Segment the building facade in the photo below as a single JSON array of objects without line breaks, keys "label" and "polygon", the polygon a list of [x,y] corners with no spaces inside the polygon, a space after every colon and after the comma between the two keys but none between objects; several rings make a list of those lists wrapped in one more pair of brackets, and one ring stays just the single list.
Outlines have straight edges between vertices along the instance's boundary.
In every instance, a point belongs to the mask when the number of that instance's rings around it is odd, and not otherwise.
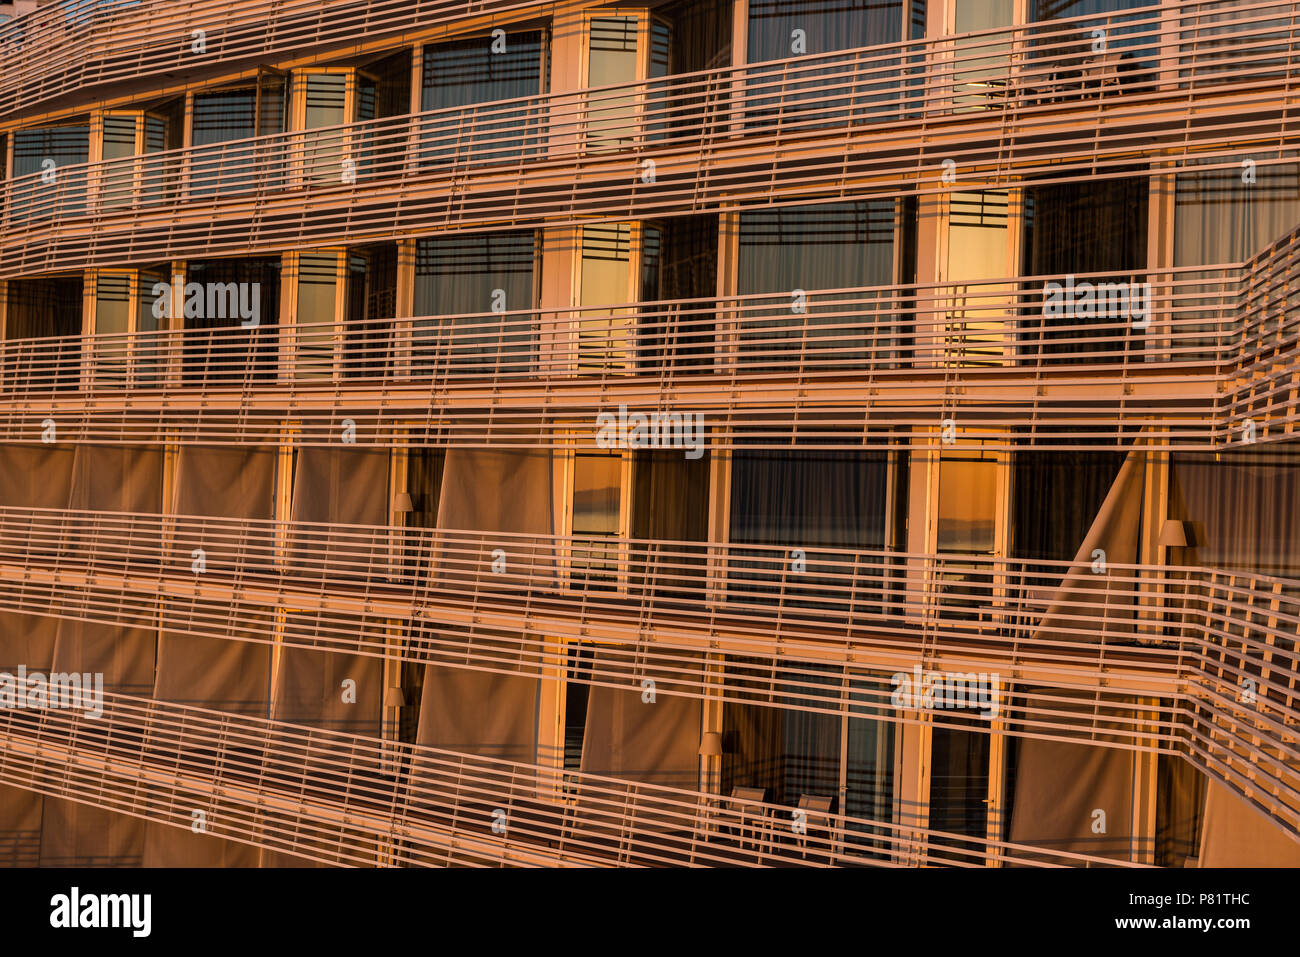
[{"label": "building facade", "polygon": [[1295,5],[1231,0],[726,0],[501,2],[55,0],[0,22],[0,856],[15,866],[749,866],[1199,866],[1300,864],[1300,456],[1296,442],[1300,323],[1290,307],[1300,247]]}]

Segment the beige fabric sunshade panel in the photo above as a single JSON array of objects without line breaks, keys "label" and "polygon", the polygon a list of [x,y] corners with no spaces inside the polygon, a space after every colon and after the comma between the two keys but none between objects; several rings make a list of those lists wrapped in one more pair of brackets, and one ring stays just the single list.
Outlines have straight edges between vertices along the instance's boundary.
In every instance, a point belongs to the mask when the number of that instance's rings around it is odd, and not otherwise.
[{"label": "beige fabric sunshade panel", "polygon": [[[147,696],[154,686],[156,632],[149,629],[70,620],[59,621],[51,669],[55,671],[103,673],[104,690]],[[163,454],[159,449],[83,446],[75,449],[72,479],[67,507],[74,510],[155,513],[162,512]]]},{"label": "beige fabric sunshade panel", "polygon": [[[498,671],[483,671],[429,664],[425,668],[417,739],[421,744],[487,757],[536,764],[541,685],[535,654],[530,654],[523,636],[507,635],[494,638],[474,637],[476,647],[488,648],[499,664]],[[548,451],[451,449],[445,454],[437,528],[486,532],[550,535],[554,529],[552,456]],[[473,569],[490,565],[494,548],[517,549],[517,540],[489,538],[473,545],[474,555],[458,554],[450,560],[468,582],[482,574]],[[444,568],[435,572],[444,580],[458,577]]]},{"label": "beige fabric sunshade panel", "polygon": [[144,844],[145,820],[84,804],[46,796],[42,815],[40,867],[138,867],[142,863]]},{"label": "beige fabric sunshade panel", "polygon": [[1300,841],[1221,783],[1210,780],[1207,793],[1198,867],[1245,867],[1300,868]]},{"label": "beige fabric sunshade panel", "polygon": [[[1009,841],[1048,849],[1128,860],[1131,853],[1133,787],[1135,762],[1134,751],[1106,746],[1108,735],[1093,743],[1019,738]],[[1085,722],[1099,709],[1092,695],[1055,691],[1048,695],[1028,695],[1023,706],[1027,712],[1064,712],[1056,721],[1068,725],[1072,715]]]},{"label": "beige fabric sunshade panel", "polygon": [[[282,650],[273,697],[272,716],[275,720],[377,736],[381,731],[384,683],[382,658],[306,648],[286,647]],[[389,522],[389,455],[387,451],[306,447],[297,452],[291,513],[292,522],[322,522],[337,525],[387,526]],[[324,531],[313,549],[332,549],[358,557],[358,577],[374,565],[368,556],[379,554],[370,544],[360,549],[350,547],[345,536]],[[289,609],[285,613],[324,630],[347,631],[347,623],[335,616],[324,622],[319,615]]]},{"label": "beige fabric sunshade panel", "polygon": [[[196,636],[178,635],[165,632],[159,637],[156,681],[153,694],[158,699],[237,713],[264,717],[269,713],[271,649],[269,644]],[[274,518],[276,455],[275,451],[193,447],[182,447],[176,465],[175,512],[182,515],[258,520]],[[192,554],[194,549],[203,549],[208,574],[226,576],[237,574],[233,558],[242,543],[196,533],[178,533],[177,549],[180,555]],[[261,616],[265,634],[269,640],[273,624],[271,616]]]}]

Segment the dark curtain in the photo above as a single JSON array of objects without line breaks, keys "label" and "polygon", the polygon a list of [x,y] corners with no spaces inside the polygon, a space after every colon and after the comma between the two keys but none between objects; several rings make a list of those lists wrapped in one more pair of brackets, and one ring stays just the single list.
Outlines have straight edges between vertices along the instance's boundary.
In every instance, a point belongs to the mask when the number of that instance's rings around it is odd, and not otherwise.
[{"label": "dark curtain", "polygon": [[[888,285],[893,282],[895,201],[889,199],[757,211],[740,215],[737,292],[741,295],[781,294],[786,298],[748,304],[742,322],[740,351],[752,361],[785,366],[851,360],[863,361],[884,351],[889,356],[897,317],[889,304],[881,307],[885,312],[870,309],[869,302],[877,292],[820,294],[818,290],[841,290]],[[806,292],[805,312],[795,312],[794,290]],[[861,300],[855,304],[831,304],[846,298]],[[798,343],[806,335],[810,342]]]},{"label": "dark curtain", "polygon": [[[251,138],[259,134],[259,100],[257,86],[240,89],[195,93],[192,109],[192,142],[194,147],[203,147]],[[221,150],[201,151],[188,168],[188,192],[191,197],[215,197],[254,188],[257,182],[254,170],[265,163],[252,145],[242,145]],[[275,125],[274,106],[276,99],[269,84],[273,81],[268,77],[263,83],[263,93],[267,94],[262,119],[269,125]]]},{"label": "dark curtain", "polygon": [[[776,672],[771,704],[725,703],[723,710],[723,792],[730,795],[736,787],[765,789],[767,801],[795,807],[803,796],[838,798],[839,790],[840,744],[840,716],[799,709],[813,705],[834,707],[842,677],[837,670],[808,664],[797,672]],[[818,698],[808,696],[807,685],[818,686]]]},{"label": "dark curtain", "polygon": [[671,598],[674,588],[688,588],[677,596],[684,598],[698,598],[700,581],[706,567],[706,549],[685,543],[706,541],[708,537],[709,460],[707,455],[697,460],[690,460],[675,452],[638,451],[634,457],[631,509],[631,535],[634,539],[675,543],[662,547],[652,544],[644,547],[641,554],[633,556],[634,568],[639,564],[658,572],[653,577],[657,595]]},{"label": "dark curtain", "polygon": [[1203,541],[1186,556],[1186,563],[1207,565],[1215,568],[1290,578],[1300,577],[1300,548],[1294,532],[1300,527],[1300,454],[1290,444],[1236,449],[1213,456],[1183,453],[1171,457],[1170,517],[1198,523]]},{"label": "dark curtain", "polygon": [[546,90],[543,53],[547,37],[540,31],[507,33],[504,52],[493,52],[494,38],[487,36],[426,46],[424,52],[421,100],[422,111],[454,111],[421,120],[421,164],[429,167],[457,160],[479,164],[513,160],[541,153],[544,115],[536,100],[502,105],[506,101],[537,97]]},{"label": "dark curtain", "polygon": [[185,330],[210,331],[209,335],[191,333],[185,337],[183,363],[187,381],[241,381],[249,379],[262,380],[273,378],[277,361],[280,281],[280,259],[275,258],[209,260],[192,262],[187,265],[185,281],[203,286],[206,292],[208,284],[258,284],[258,326],[242,329],[240,318],[208,316],[205,307],[203,316],[185,317]]},{"label": "dark curtain", "polygon": [[63,215],[77,215],[84,212],[87,183],[85,166],[77,170],[64,168],[88,163],[90,130],[86,125],[69,125],[23,130],[13,133],[13,179],[34,175],[35,179],[14,188],[20,191],[14,196],[11,209],[13,215],[30,217],[34,222],[53,216],[53,208],[40,208],[55,195],[50,186],[41,181],[40,176],[48,167],[43,166],[47,160],[53,160],[57,186],[61,195],[60,210]]},{"label": "dark curtain", "polygon": [[[1106,280],[1116,282],[1143,281],[1147,262],[1148,178],[1137,177],[1129,179],[1033,186],[1025,190],[1023,274],[1027,276],[1058,276],[1103,272],[1126,273]],[[1042,306],[1025,311],[1022,351],[1032,354],[1040,349],[1053,357],[1049,362],[1096,361],[1086,356],[1071,359],[1069,355],[1096,349],[1088,343],[1067,341],[1086,338],[1083,330],[1066,328],[1093,323],[1113,327],[1125,321],[1124,317],[1046,315]],[[1103,332],[1108,339],[1120,334],[1114,327]]]},{"label": "dark curtain", "polygon": [[671,74],[684,74],[700,72],[730,65],[732,61],[732,42],[734,19],[734,0],[677,0],[654,10],[654,15],[668,22],[671,29],[671,50],[670,54]]},{"label": "dark curtain", "polygon": [[1162,867],[1184,867],[1188,858],[1197,858],[1199,851],[1200,833],[1206,794],[1206,777],[1182,757],[1162,754],[1158,756],[1155,865]]},{"label": "dark curtain", "polygon": [[[526,311],[535,308],[536,235],[529,231],[496,233],[420,239],[417,244],[414,302],[415,322],[413,351],[417,368],[439,365],[449,357],[459,368],[524,373],[530,369],[534,336],[533,325],[528,316],[509,315],[493,321],[489,313]],[[449,319],[423,318],[469,316]],[[499,331],[490,330],[501,323]]]},{"label": "dark curtain", "polygon": [[[647,224],[643,234],[641,297],[643,301],[658,301],[714,299],[717,294],[718,258],[718,219],[716,214],[690,217],[676,217]],[[716,315],[710,303],[697,303],[689,306],[671,306],[667,312],[657,309],[642,321],[651,325],[640,330],[638,337],[638,358],[643,369],[656,370],[669,362],[675,367],[712,364],[713,332]]]},{"label": "dark curtain", "polygon": [[988,824],[989,735],[982,731],[968,731],[946,727],[935,727],[932,732],[929,808],[929,825],[931,829],[978,838],[985,838]]},{"label": "dark curtain", "polygon": [[902,39],[903,7],[901,0],[750,0],[749,13],[748,61],[752,63],[791,58],[791,34],[796,29],[805,30],[807,37],[806,54],[813,55],[847,49],[897,42]]},{"label": "dark curtain", "polygon": [[1102,449],[1081,451],[1024,451],[1016,453],[1014,461],[1012,557],[1037,561],[1070,561],[1074,559],[1124,461],[1125,453]]},{"label": "dark curtain", "polygon": [[733,543],[811,547],[881,549],[885,543],[888,456],[883,452],[799,451],[769,450],[736,450],[732,459],[730,539]]}]

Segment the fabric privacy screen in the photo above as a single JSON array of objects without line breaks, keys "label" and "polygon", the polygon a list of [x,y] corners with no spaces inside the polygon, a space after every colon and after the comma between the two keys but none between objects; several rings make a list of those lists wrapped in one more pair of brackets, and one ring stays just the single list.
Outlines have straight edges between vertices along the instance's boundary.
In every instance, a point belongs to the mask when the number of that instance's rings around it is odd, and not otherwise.
[{"label": "fabric privacy screen", "polygon": [[[673,675],[669,672],[646,673],[622,656],[616,656],[610,648],[595,648],[593,671],[603,681],[617,681],[620,686],[592,685],[589,692],[581,762],[582,772],[625,779],[629,781],[695,790],[699,780],[702,705],[700,699],[665,693]],[[673,657],[685,659],[673,666],[675,671],[703,670],[703,657],[687,653],[675,653]],[[647,678],[655,682],[652,690],[644,685]]]},{"label": "fabric privacy screen", "polygon": [[[311,550],[328,550],[333,559],[345,554],[357,563],[357,574],[381,572],[389,566],[383,538],[373,529],[388,526],[389,453],[385,451],[307,447],[297,452],[291,512],[292,521],[368,526],[363,529],[321,530]],[[384,692],[382,659],[372,656],[287,646],[282,650],[273,699],[273,719],[376,736],[380,735]],[[353,624],[337,614],[324,621],[320,613],[287,608],[285,613],[297,620],[315,621],[333,634],[348,634]],[[347,681],[356,682],[350,689],[343,685]]]},{"label": "fabric privacy screen", "polygon": [[[104,690],[147,696],[154,686],[156,634],[152,629],[67,620],[59,621],[52,666],[53,671],[103,673]],[[68,507],[74,510],[155,513],[162,512],[163,456],[159,449],[81,446],[75,452]]]},{"label": "fabric privacy screen", "polygon": [[[549,452],[448,449],[444,462],[437,528],[490,533],[464,550],[441,549],[434,559],[434,575],[448,588],[475,581],[493,562],[492,552],[499,547],[506,553],[507,580],[511,563],[536,562],[536,550],[529,559],[520,555],[528,540],[491,537],[491,533],[553,534],[553,462]],[[430,664],[425,669],[417,739],[421,744],[488,757],[534,764],[537,758],[537,728],[540,687],[535,653],[530,655],[521,635],[509,635],[494,639],[475,638],[475,645],[491,654],[500,671],[488,672]]]},{"label": "fabric privacy screen", "polygon": [[0,784],[0,867],[33,867],[39,863],[43,799],[40,794]]},{"label": "fabric privacy screen", "polygon": [[141,865],[145,822],[141,819],[58,798],[45,797],[42,817],[40,867],[137,867]]},{"label": "fabric privacy screen", "polygon": [[1170,516],[1197,523],[1200,538],[1187,563],[1206,565],[1220,569],[1293,578],[1300,576],[1300,548],[1296,547],[1294,533],[1300,526],[1300,453],[1291,445],[1281,444],[1271,447],[1236,449],[1213,456],[1182,454],[1171,457]]},{"label": "fabric privacy screen", "polygon": [[[235,640],[163,633],[160,637],[154,696],[158,699],[242,714],[264,716],[268,715],[271,646]],[[183,446],[177,461],[175,513],[184,516],[211,516],[232,519],[270,520],[274,515],[276,453],[271,451]],[[177,544],[181,556],[202,548],[208,573],[235,579],[248,570],[237,563],[241,548],[246,548],[250,537],[240,533],[236,537],[180,532]],[[269,619],[264,637],[270,642]]]},{"label": "fabric privacy screen", "polygon": [[1300,842],[1232,792],[1226,786],[1211,780],[1207,791],[1199,867],[1300,867]]},{"label": "fabric privacy screen", "polygon": [[[1122,740],[1103,733],[1086,742],[1017,738],[1015,777],[1008,840],[1064,852],[1128,859],[1131,853],[1134,774],[1134,752],[1105,745]],[[1023,699],[1023,713],[1055,712],[1054,722],[1068,726],[1076,722],[1085,727],[1096,712],[1119,719],[1121,708],[1099,706],[1092,695],[1054,689],[1047,693],[1029,694]]]}]

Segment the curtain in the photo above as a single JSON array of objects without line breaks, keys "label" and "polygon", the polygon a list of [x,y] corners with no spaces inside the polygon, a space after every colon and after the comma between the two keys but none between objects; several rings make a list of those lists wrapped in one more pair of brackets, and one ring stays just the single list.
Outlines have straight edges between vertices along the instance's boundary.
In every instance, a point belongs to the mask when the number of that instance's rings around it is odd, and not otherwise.
[{"label": "curtain", "polygon": [[[1108,279],[1114,282],[1141,281],[1147,264],[1148,179],[1144,176],[1126,179],[1033,186],[1025,190],[1023,275],[1028,276],[1056,276],[1102,272],[1117,272],[1126,274]],[[1031,353],[1039,349],[1057,357],[1054,362],[1093,361],[1090,357],[1067,358],[1071,354],[1096,349],[1087,342],[1062,341],[1083,338],[1087,333],[1075,327],[1092,323],[1113,326],[1124,317],[1104,316],[1046,316],[1041,308],[1026,308],[1024,317],[1023,348]],[[1117,334],[1113,327],[1102,332],[1109,338]]]},{"label": "curtain", "polygon": [[187,264],[185,284],[196,283],[207,289],[212,284],[235,284],[249,287],[249,303],[253,302],[251,288],[257,288],[258,325],[244,330],[239,318],[203,315],[184,317],[184,329],[211,331],[211,335],[197,335],[192,332],[185,337],[183,362],[187,381],[233,381],[266,380],[274,378],[279,344],[277,330],[279,320],[280,260],[275,258],[195,261]]},{"label": "curtain", "polygon": [[1188,761],[1176,756],[1162,754],[1158,757],[1157,780],[1157,805],[1155,862],[1158,867],[1184,867],[1189,858],[1196,859],[1198,852],[1207,781],[1206,777]]},{"label": "curtain", "polygon": [[791,0],[749,0],[748,61],[752,63],[792,57],[792,34],[797,28],[806,32],[806,53],[813,55],[846,49],[897,42],[902,39],[903,6],[900,0]]},{"label": "curtain", "polygon": [[[718,219],[716,215],[676,217],[645,225],[643,232],[641,295],[643,301],[661,301],[713,299],[717,295]],[[669,306],[666,316],[658,308],[644,319],[638,333],[638,361],[641,368],[659,370],[667,362],[675,367],[710,364],[713,360],[715,312],[710,304],[697,302],[687,306]]]},{"label": "curtain", "polygon": [[[287,646],[282,650],[272,707],[274,720],[378,736],[380,732],[384,694],[383,659],[375,656]],[[306,447],[297,451],[291,512],[292,522],[386,527],[388,523],[389,451],[379,450]],[[331,560],[355,562],[354,575],[386,575],[394,563],[386,548],[386,538],[373,528],[350,530],[360,536],[318,529],[312,544],[300,554],[324,552]],[[360,631],[361,622],[340,613],[289,609],[284,611],[294,632],[315,630],[337,636]]]},{"label": "curtain", "polygon": [[[507,33],[502,51],[491,36],[425,46],[420,109],[424,111],[450,111],[420,120],[423,146],[419,157],[423,166],[451,163],[458,155],[476,164],[503,162],[542,152],[544,113],[534,98],[545,91],[547,80],[544,70],[547,43],[545,34],[539,31]],[[490,118],[478,119],[482,113],[490,113]],[[502,104],[515,99],[524,102]],[[466,109],[482,105],[480,110]]]},{"label": "curtain", "polygon": [[[16,191],[10,209],[10,216],[27,216],[34,222],[51,218],[54,209],[41,207],[48,200],[44,193],[48,191],[38,176],[49,168],[45,162],[53,161],[61,198],[59,208],[63,215],[75,215],[84,212],[87,181],[86,164],[89,158],[90,130],[88,126],[70,125],[20,130],[13,133],[13,152],[12,179],[35,177],[24,184],[15,184]],[[65,169],[79,164],[81,169]]]},{"label": "curtain", "polygon": [[1074,558],[1115,479],[1124,461],[1125,453],[1099,448],[1094,450],[1074,451],[1028,450],[1017,452],[1014,460],[1012,557],[1037,561],[1070,561]]},{"label": "curtain", "polygon": [[[430,664],[425,668],[421,695],[418,740],[441,748],[529,763],[536,763],[536,726],[540,684],[536,660],[536,640],[518,634],[489,638],[466,635],[466,648],[491,656],[501,674]],[[452,448],[447,451],[443,463],[437,525],[441,529],[550,535],[553,529],[553,481],[551,452]],[[444,550],[433,557],[439,581],[473,588],[493,562],[493,550],[505,550],[507,568],[536,560],[521,553],[527,546],[512,538],[492,540],[490,536],[455,552]],[[451,648],[438,656],[460,657],[459,652]]]},{"label": "curtain", "polygon": [[[741,322],[740,351],[752,362],[790,364],[868,359],[892,343],[891,332],[897,318],[885,304],[886,315],[861,303],[832,305],[833,299],[871,299],[871,292],[853,294],[817,292],[889,285],[893,280],[895,201],[888,199],[805,207],[790,207],[744,213],[740,216],[737,290],[740,295],[780,294],[784,299],[748,302]],[[804,325],[809,341],[800,345]],[[805,292],[802,301],[795,296],[796,289]],[[863,338],[858,331],[860,327],[873,338]]]},{"label": "curtain", "polygon": [[[1009,841],[1052,850],[1127,859],[1130,855],[1133,772],[1133,752],[1094,745],[1024,738],[1019,742],[1014,799]],[[1103,825],[1097,811],[1104,812],[1105,834],[1093,830]]]},{"label": "curtain", "polygon": [[[267,716],[269,703],[270,645],[233,640],[165,633],[160,636],[154,698],[241,714]],[[274,517],[276,453],[272,450],[183,446],[177,459],[175,512],[179,515],[265,521]],[[206,574],[235,581],[269,562],[271,555],[253,551],[250,544],[270,541],[265,530],[257,528],[256,536],[238,533],[232,541],[225,533],[180,534],[176,545],[182,556],[200,548],[205,551]],[[266,619],[264,636],[270,638],[270,620]],[[238,562],[242,551],[246,563]]]},{"label": "curtain", "polygon": [[730,541],[740,544],[784,545],[816,547],[878,549],[884,546],[886,520],[887,454],[876,452],[735,450],[732,459]]},{"label": "curtain", "polygon": [[[82,331],[83,283],[81,277],[68,278],[15,279],[8,281],[6,329],[6,339],[19,339],[78,336]],[[62,352],[33,346],[32,360],[48,366],[57,357],[64,361],[60,370],[66,373],[58,381],[72,381],[77,373],[76,362],[79,350],[65,347]],[[52,374],[43,370],[42,375]]]},{"label": "curtain", "polygon": [[1214,456],[1183,453],[1171,457],[1170,517],[1197,523],[1203,541],[1187,555],[1185,563],[1293,579],[1300,576],[1300,549],[1294,533],[1300,526],[1300,453],[1286,444],[1233,449]]},{"label": "curtain", "polygon": [[[596,647],[594,667],[604,681],[618,681],[621,686],[592,685],[589,691],[581,764],[582,772],[689,790],[698,789],[702,712],[701,699],[665,693],[672,673],[644,674],[633,662]],[[702,657],[680,653],[688,661],[673,665],[673,671],[703,669]],[[647,676],[656,683],[652,701],[648,700],[643,682]]]},{"label": "curtain", "polygon": [[[806,663],[798,670],[772,670],[770,665],[751,659],[728,659],[728,674],[764,704],[725,702],[723,708],[722,787],[727,795],[739,787],[764,789],[767,801],[794,807],[804,795],[835,798],[839,795],[841,717],[805,710],[814,706],[835,707],[843,675],[833,668]],[[817,695],[810,695],[810,685]]]},{"label": "curtain", "polygon": [[[1132,570],[1114,572],[1109,567],[1115,564],[1136,564],[1139,538],[1146,464],[1145,453],[1134,451],[1128,453],[1073,560],[1075,567],[1066,573],[1035,633],[1035,640],[1080,641],[1104,637],[1090,633],[1095,623],[1105,619],[1107,632],[1105,640],[1115,640],[1131,631],[1136,587],[1130,582],[1114,582],[1113,576],[1132,577]],[[1094,550],[1104,550],[1107,573],[1093,573]]]},{"label": "curtain", "polygon": [[53,797],[45,797],[41,826],[40,867],[140,867],[142,860],[145,822],[141,819],[84,804]]},{"label": "curtain", "polygon": [[187,827],[176,827],[146,821],[142,867],[200,868],[250,868],[259,866],[259,849],[253,846],[205,834],[195,834]]},{"label": "curtain", "polygon": [[1233,867],[1300,867],[1300,842],[1290,833],[1218,781],[1210,780],[1206,794],[1203,831],[1198,866],[1202,868]]},{"label": "curtain", "polygon": [[[160,449],[79,445],[75,451],[68,509],[76,510],[155,514],[162,512],[163,455]],[[103,673],[105,691],[147,696],[154,686],[156,633],[151,629],[61,619],[58,624],[52,666],[53,671]]]},{"label": "curtain", "polygon": [[[531,368],[530,354],[536,337],[528,316],[506,315],[491,321],[488,314],[525,312],[535,307],[536,234],[524,231],[419,239],[416,251],[414,303],[415,315],[413,353],[417,368],[439,366],[448,361],[484,370],[496,369],[523,374]],[[490,331],[492,326],[504,323],[497,332]]]},{"label": "curtain", "polygon": [[6,785],[0,785],[0,867],[36,867],[40,857],[43,796],[37,793]]},{"label": "curtain", "polygon": [[531,765],[537,763],[537,734],[541,687],[536,666],[516,661],[517,673],[507,674],[431,665],[426,668],[417,743],[436,748]]},{"label": "curtain", "polygon": [[[1296,226],[1300,218],[1300,164],[1257,166],[1253,185],[1243,184],[1241,167],[1218,170],[1194,170],[1178,174],[1175,181],[1174,266],[1212,266],[1247,261]],[[1235,304],[1236,278],[1209,268],[1202,272],[1183,273],[1174,292],[1187,307],[1179,311],[1180,341],[1189,349],[1206,350],[1218,328],[1213,315],[1222,303]]]}]

